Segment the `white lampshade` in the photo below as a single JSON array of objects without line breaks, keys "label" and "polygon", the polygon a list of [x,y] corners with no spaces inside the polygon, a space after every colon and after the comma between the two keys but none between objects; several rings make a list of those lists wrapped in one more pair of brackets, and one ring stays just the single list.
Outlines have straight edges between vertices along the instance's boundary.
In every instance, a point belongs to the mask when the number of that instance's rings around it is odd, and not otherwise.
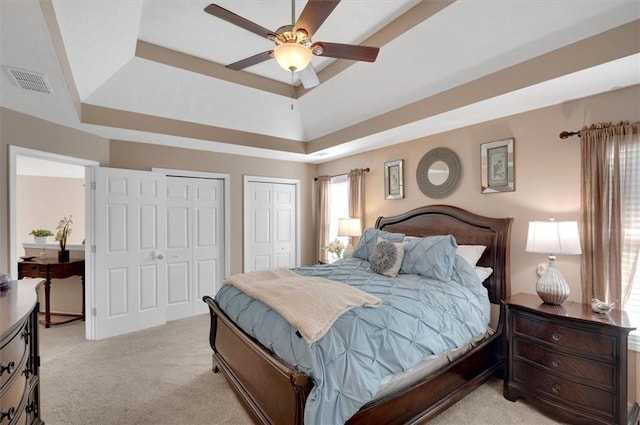
[{"label": "white lampshade", "polygon": [[360,219],[356,218],[340,218],[338,224],[338,236],[342,236],[357,237],[361,236],[362,232]]},{"label": "white lampshade", "polygon": [[531,252],[543,253],[557,255],[577,255],[582,253],[580,242],[577,221],[533,221],[529,223],[526,251]]},{"label": "white lampshade", "polygon": [[582,253],[581,249],[577,222],[573,221],[558,222],[552,221],[539,221],[529,222],[529,226],[526,247],[527,252],[545,253],[549,255],[549,262],[544,272],[540,277],[536,285],[536,291],[545,304],[560,305],[568,298],[570,291],[569,286],[556,265],[556,254],[567,255],[577,255]]},{"label": "white lampshade", "polygon": [[300,71],[307,67],[310,62],[312,57],[312,53],[310,49],[300,44],[293,42],[289,43],[285,43],[277,46],[274,50],[274,55],[279,65],[286,70],[291,71]]}]

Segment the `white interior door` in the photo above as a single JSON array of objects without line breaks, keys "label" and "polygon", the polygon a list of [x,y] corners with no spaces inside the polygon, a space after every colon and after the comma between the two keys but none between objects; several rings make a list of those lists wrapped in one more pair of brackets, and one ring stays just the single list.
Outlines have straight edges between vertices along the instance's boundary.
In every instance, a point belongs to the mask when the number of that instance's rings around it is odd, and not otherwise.
[{"label": "white interior door", "polygon": [[208,312],[208,307],[201,300],[204,295],[214,296],[224,278],[225,251],[224,246],[224,181],[220,179],[173,177],[167,177],[167,202],[166,217],[167,249],[166,262],[168,283],[167,300],[167,319],[172,320]]},{"label": "white interior door", "polygon": [[193,179],[193,186],[193,264],[193,274],[194,278],[193,293],[193,314],[203,314],[208,312],[208,306],[201,300],[204,295],[215,295],[225,277],[225,227],[224,182],[219,179]]},{"label": "white interior door", "polygon": [[297,187],[295,183],[264,181],[255,181],[248,179],[245,183],[245,220],[244,224],[245,242],[244,272],[282,267],[287,268],[296,266],[298,257]]},{"label": "white interior door", "polygon": [[295,186],[290,184],[273,184],[274,206],[274,212],[273,229],[274,239],[273,254],[275,268],[290,268],[295,266],[295,250],[296,244],[295,240],[296,228],[296,197]]},{"label": "white interior door", "polygon": [[192,280],[192,262],[193,258],[192,239],[192,206],[193,190],[190,178],[169,177],[166,183],[167,200],[166,215],[167,254],[166,258],[167,280],[167,320],[172,320],[192,315],[193,307]]},{"label": "white interior door", "polygon": [[165,243],[165,176],[157,173],[128,170],[93,167],[91,171],[92,177],[92,247],[93,279],[90,290],[94,320],[94,339],[101,339],[166,323],[166,304],[167,290],[166,267],[164,263]]}]

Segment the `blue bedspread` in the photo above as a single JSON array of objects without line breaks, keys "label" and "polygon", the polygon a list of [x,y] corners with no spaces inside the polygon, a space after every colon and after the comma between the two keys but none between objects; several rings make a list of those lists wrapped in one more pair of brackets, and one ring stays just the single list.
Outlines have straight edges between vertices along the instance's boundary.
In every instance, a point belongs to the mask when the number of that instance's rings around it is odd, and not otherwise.
[{"label": "blue bedspread", "polygon": [[371,272],[367,261],[351,258],[329,265],[295,268],[300,275],[317,276],[346,283],[381,298],[383,303],[379,308],[355,308],[341,315],[331,329],[318,341],[309,346],[280,315],[266,305],[244,294],[232,285],[225,285],[216,296],[216,300],[223,311],[246,332],[287,362],[311,377],[315,384],[309,396],[305,409],[305,424],[342,424],[374,397],[383,376],[409,369],[425,357],[461,346],[468,341],[485,333],[490,314],[490,306],[486,291],[470,266],[461,257],[456,256],[452,281],[444,282],[413,274],[400,274],[394,279]]}]

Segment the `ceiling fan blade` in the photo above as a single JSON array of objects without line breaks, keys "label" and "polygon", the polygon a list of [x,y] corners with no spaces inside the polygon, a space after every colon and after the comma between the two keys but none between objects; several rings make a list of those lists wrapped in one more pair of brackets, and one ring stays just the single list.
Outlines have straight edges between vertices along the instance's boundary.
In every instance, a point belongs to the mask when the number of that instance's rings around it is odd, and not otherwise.
[{"label": "ceiling fan blade", "polygon": [[317,42],[312,44],[311,48],[313,53],[318,56],[346,59],[359,61],[374,62],[376,59],[379,51],[379,47],[362,46],[336,43],[322,42]]},{"label": "ceiling fan blade", "polygon": [[211,4],[205,8],[204,11],[214,16],[260,36],[270,39],[274,38],[274,32],[269,30],[230,11],[214,4]]},{"label": "ceiling fan blade", "polygon": [[273,52],[271,49],[270,51],[266,51],[244,59],[231,64],[225,67],[232,70],[241,70],[265,61],[273,57]]},{"label": "ceiling fan blade", "polygon": [[294,29],[296,31],[303,28],[307,33],[310,39],[313,35],[336,7],[341,0],[309,0],[306,5],[296,23]]},{"label": "ceiling fan blade", "polygon": [[317,75],[315,70],[311,64],[308,64],[303,70],[296,72],[299,78],[305,88],[308,89],[318,86],[320,83]]}]

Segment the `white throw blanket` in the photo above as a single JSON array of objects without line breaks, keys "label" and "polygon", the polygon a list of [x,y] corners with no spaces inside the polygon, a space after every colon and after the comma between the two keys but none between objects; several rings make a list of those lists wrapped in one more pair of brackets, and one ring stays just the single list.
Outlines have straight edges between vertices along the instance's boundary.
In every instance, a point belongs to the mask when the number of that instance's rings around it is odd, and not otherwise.
[{"label": "white throw blanket", "polygon": [[379,307],[382,301],[377,297],[345,284],[318,277],[304,276],[299,275],[287,269],[281,268],[233,275],[222,283],[234,286],[250,296],[262,302],[275,310],[294,327],[298,330],[304,339],[310,344],[321,338],[329,329],[338,317],[349,309],[360,306],[371,307]]}]

